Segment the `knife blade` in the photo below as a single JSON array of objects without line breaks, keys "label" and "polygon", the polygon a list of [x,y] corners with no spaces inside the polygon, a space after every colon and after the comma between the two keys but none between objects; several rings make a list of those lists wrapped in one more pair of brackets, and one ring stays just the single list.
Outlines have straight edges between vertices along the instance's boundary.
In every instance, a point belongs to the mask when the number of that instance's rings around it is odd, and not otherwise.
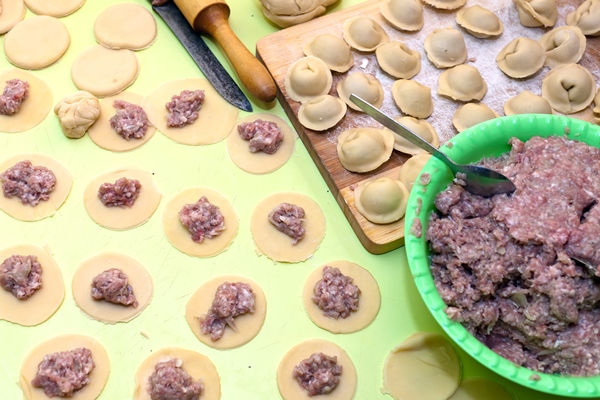
[{"label": "knife blade", "polygon": [[152,6],[153,10],[161,17],[185,48],[207,79],[225,100],[240,109],[249,112],[253,110],[251,104],[248,99],[201,37],[189,24],[174,2],[169,1],[164,4],[159,6]]}]

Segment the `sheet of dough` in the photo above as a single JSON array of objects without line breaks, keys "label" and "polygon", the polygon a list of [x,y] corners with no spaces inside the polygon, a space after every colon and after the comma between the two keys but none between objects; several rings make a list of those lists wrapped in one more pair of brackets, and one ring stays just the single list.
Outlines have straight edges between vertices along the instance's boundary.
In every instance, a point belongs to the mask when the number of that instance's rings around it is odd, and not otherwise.
[{"label": "sheet of dough", "polygon": [[2,13],[0,13],[0,34],[6,33],[21,21],[22,21],[24,17],[26,12],[26,8],[25,4],[23,0],[12,0],[8,1],[2,1]]},{"label": "sheet of dough", "polygon": [[62,17],[73,13],[83,6],[86,0],[25,0],[27,7],[36,14],[41,15],[46,15],[56,17]]},{"label": "sheet of dough", "polygon": [[109,48],[116,49],[122,49],[139,50],[147,48],[155,41],[157,34],[157,28],[155,19],[147,9],[139,5],[131,3],[115,4],[107,8],[98,15],[94,24],[94,34],[97,42]]}]

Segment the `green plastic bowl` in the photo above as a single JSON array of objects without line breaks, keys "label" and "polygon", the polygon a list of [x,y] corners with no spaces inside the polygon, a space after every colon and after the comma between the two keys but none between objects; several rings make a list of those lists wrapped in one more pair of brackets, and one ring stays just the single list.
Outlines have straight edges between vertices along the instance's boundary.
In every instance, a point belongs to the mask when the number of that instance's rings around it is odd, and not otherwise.
[{"label": "green plastic bowl", "polygon": [[[430,269],[428,244],[425,237],[429,217],[434,208],[434,199],[439,192],[445,189],[452,179],[451,174],[443,163],[432,156],[422,171],[431,174],[431,181],[425,186],[416,183],[411,191],[406,212],[405,237],[405,247],[410,269],[419,292],[434,317],[449,336],[465,351],[480,363],[502,376],[528,388],[555,395],[581,398],[600,397],[600,376],[588,377],[578,377],[544,374],[519,366],[495,353],[474,337],[460,324],[449,319],[445,313],[446,306],[436,289]],[[458,134],[442,147],[442,151],[455,161],[461,163],[469,163],[476,162],[484,157],[497,156],[510,150],[508,143],[509,138],[516,137],[524,141],[534,136],[544,136],[565,135],[574,140],[582,141],[600,149],[600,127],[581,120],[553,115],[525,114],[498,118],[481,123]],[[423,233],[419,239],[410,233],[410,229],[416,217],[421,221]],[[421,211],[416,215],[418,199],[422,201]],[[539,380],[530,379],[533,374],[539,375]]]}]

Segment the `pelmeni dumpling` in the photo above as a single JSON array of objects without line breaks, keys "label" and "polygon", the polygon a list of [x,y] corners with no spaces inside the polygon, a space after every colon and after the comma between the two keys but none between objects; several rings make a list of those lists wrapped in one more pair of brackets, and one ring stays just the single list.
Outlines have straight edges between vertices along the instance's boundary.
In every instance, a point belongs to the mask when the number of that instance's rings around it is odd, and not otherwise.
[{"label": "pelmeni dumpling", "polygon": [[596,124],[600,124],[600,88],[597,92],[595,97],[593,101],[594,103],[593,114],[594,112],[594,119]]},{"label": "pelmeni dumpling", "polygon": [[452,122],[456,129],[460,132],[477,124],[492,119],[497,118],[499,115],[483,103],[468,103],[459,107],[455,113]]},{"label": "pelmeni dumpling", "polygon": [[514,0],[515,5],[518,12],[521,24],[526,27],[541,27],[539,26],[549,27],[554,26],[558,18],[558,10],[556,0]]},{"label": "pelmeni dumpling", "polygon": [[580,27],[584,35],[592,36],[596,36],[600,35],[600,0],[585,0],[575,11],[567,15],[566,21],[568,25]]},{"label": "pelmeni dumpling", "polygon": [[338,135],[337,151],[338,157],[343,167],[349,171],[361,173],[374,170],[380,166],[390,158],[393,150],[394,140],[394,136],[391,131],[367,127],[353,128],[345,131]]},{"label": "pelmeni dumpling", "polygon": [[543,67],[546,54],[543,46],[538,41],[528,38],[522,37],[518,37],[507,44],[499,53],[496,58],[497,66],[507,75],[514,78],[524,78],[533,75]]},{"label": "pelmeni dumpling", "polygon": [[323,131],[336,125],[344,116],[348,107],[345,102],[338,98],[330,95],[324,95],[302,103],[298,111],[298,120],[306,128],[316,131]]},{"label": "pelmeni dumpling", "polygon": [[527,90],[525,90],[517,95],[507,100],[504,106],[504,111],[505,115],[524,114],[534,113],[537,114],[553,114],[553,110],[549,102],[542,97],[534,94]]},{"label": "pelmeni dumpling", "polygon": [[368,52],[372,52],[379,46],[389,41],[389,37],[379,23],[372,19],[367,17],[358,16],[349,19],[344,23],[343,32],[344,40],[353,48],[360,51]]},{"label": "pelmeni dumpling", "polygon": [[428,153],[421,153],[423,154],[418,154],[411,157],[402,165],[398,176],[398,180],[402,182],[410,192],[420,173],[422,169],[430,158],[433,157]]},{"label": "pelmeni dumpling", "polygon": [[354,94],[378,108],[383,104],[384,98],[384,90],[379,80],[372,75],[361,72],[354,72],[338,82],[337,89],[338,96],[351,108],[358,111],[363,111],[358,107],[350,100],[350,95]]},{"label": "pelmeni dumpling", "polygon": [[481,100],[487,92],[487,84],[483,79],[478,69],[470,65],[465,64],[461,64],[446,70],[441,73],[439,77],[437,92],[440,95],[452,98],[452,99],[467,102],[475,100]]},{"label": "pelmeni dumpling", "polygon": [[456,17],[457,24],[464,28],[469,33],[475,37],[480,38],[486,38],[498,36],[503,32],[503,25],[498,16],[488,9],[485,8],[478,5],[474,5],[469,7],[463,8],[458,11]]},{"label": "pelmeni dumpling", "polygon": [[554,29],[543,35],[539,40],[546,53],[545,65],[553,68],[560,65],[579,62],[586,50],[586,38],[579,27],[573,26],[564,26]]},{"label": "pelmeni dumpling", "polygon": [[300,59],[291,65],[288,70],[284,79],[284,84],[288,97],[295,101],[306,101],[319,96],[325,95],[330,91],[332,84],[332,75],[330,70],[326,63],[317,57],[309,56]]},{"label": "pelmeni dumpling", "polygon": [[542,97],[548,100],[553,109],[565,114],[571,114],[582,110],[591,104],[596,92],[596,84],[593,75],[585,68],[578,64],[565,64],[557,67],[549,71],[542,81]]},{"label": "pelmeni dumpling", "polygon": [[423,8],[419,0],[389,0],[382,3],[380,10],[382,15],[391,25],[400,30],[409,31],[418,31],[424,26]]},{"label": "pelmeni dumpling", "polygon": [[423,0],[423,2],[435,8],[443,10],[454,10],[460,8],[466,4],[466,0]]},{"label": "pelmeni dumpling", "polygon": [[[439,138],[436,131],[430,123],[424,120],[417,119],[409,116],[396,117],[396,121],[431,144],[435,148],[439,148]],[[403,153],[413,155],[426,153],[426,152],[403,137],[393,131],[394,137],[394,149],[395,149]]]},{"label": "pelmeni dumpling", "polygon": [[347,71],[354,65],[354,57],[349,46],[343,39],[330,34],[322,34],[315,37],[304,46],[303,51],[308,56],[314,56],[324,61],[332,71],[334,71],[342,73]]},{"label": "pelmeni dumpling", "polygon": [[425,39],[424,46],[428,58],[437,68],[448,68],[463,63],[467,58],[467,51],[465,42],[462,33],[456,29],[452,28],[440,28],[432,31]]},{"label": "pelmeni dumpling", "polygon": [[427,118],[433,113],[433,103],[430,88],[415,81],[405,79],[401,79],[394,82],[392,86],[392,95],[396,104],[403,113],[418,118]]},{"label": "pelmeni dumpling", "polygon": [[420,72],[421,68],[421,56],[419,52],[410,48],[404,43],[396,41],[391,41],[379,46],[376,50],[376,55],[377,61],[382,70],[396,78],[403,79],[410,79]]},{"label": "pelmeni dumpling", "polygon": [[376,224],[387,224],[401,219],[405,214],[409,195],[409,191],[402,182],[386,177],[380,177],[359,183],[354,192],[355,205],[358,211],[369,221]]}]

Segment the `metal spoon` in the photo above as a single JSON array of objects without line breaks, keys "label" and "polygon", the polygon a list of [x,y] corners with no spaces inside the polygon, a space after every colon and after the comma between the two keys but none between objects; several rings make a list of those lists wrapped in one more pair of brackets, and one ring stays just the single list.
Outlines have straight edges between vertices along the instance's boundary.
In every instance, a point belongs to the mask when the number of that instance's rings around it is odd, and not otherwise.
[{"label": "metal spoon", "polygon": [[496,194],[511,193],[516,190],[515,185],[506,177],[500,173],[482,166],[457,164],[448,157],[419,136],[356,95],[352,94],[349,99],[365,112],[383,125],[395,132],[417,146],[431,154],[446,164],[455,177],[466,182],[464,188],[471,193],[486,197],[492,196]]}]

